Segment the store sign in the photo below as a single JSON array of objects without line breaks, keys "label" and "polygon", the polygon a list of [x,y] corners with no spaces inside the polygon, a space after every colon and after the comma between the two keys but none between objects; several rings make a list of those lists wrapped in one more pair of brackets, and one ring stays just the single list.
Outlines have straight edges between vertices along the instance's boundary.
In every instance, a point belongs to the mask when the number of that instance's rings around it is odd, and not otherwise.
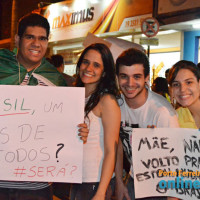
[{"label": "store sign", "polygon": [[142,27],[141,26],[142,21],[148,17],[151,17],[151,14],[146,14],[148,15],[143,15],[134,17],[126,18],[123,20],[122,25],[121,25],[119,30],[121,31],[125,31],[132,30],[138,28]]},{"label": "store sign", "polygon": [[52,29],[55,29],[72,25],[92,21],[94,16],[94,7],[90,7],[79,11],[73,12],[68,13],[62,16],[58,16],[54,18],[53,19]]},{"label": "store sign", "polygon": [[42,13],[48,20],[50,24],[51,32],[49,41],[52,42],[62,40],[78,38],[86,36],[88,32],[95,33],[97,32],[100,33],[105,31],[105,24],[102,29],[102,20],[109,20],[109,12],[114,12],[120,0],[113,0],[109,1],[109,3],[104,0],[98,3],[92,3],[86,0],[77,1],[77,0],[69,3],[66,1],[54,4],[52,4],[44,9]]},{"label": "store sign", "polygon": [[[78,38],[86,37],[88,32],[95,34],[101,34],[109,32],[126,31],[130,31],[136,28],[140,28],[142,20],[147,17],[151,17],[151,14],[142,15],[145,13],[152,13],[152,5],[151,1],[141,0],[135,0],[130,2],[126,1],[114,0],[104,0],[93,2],[89,0],[75,0],[73,1],[65,1],[57,3],[52,4],[40,10],[34,12],[39,12],[47,18],[50,24],[51,31],[49,32],[51,33],[49,41],[54,42],[64,40],[68,40]],[[140,1],[145,1],[146,8],[142,7],[144,5]],[[138,9],[134,9],[136,5]]]},{"label": "store sign", "polygon": [[140,45],[145,45],[158,46],[159,45],[159,41],[158,38],[140,38]]},{"label": "store sign", "polygon": [[141,29],[143,34],[144,34],[148,37],[153,37],[158,33],[159,29],[159,25],[158,21],[154,18],[150,17],[152,18],[148,18],[144,19],[141,25]]}]

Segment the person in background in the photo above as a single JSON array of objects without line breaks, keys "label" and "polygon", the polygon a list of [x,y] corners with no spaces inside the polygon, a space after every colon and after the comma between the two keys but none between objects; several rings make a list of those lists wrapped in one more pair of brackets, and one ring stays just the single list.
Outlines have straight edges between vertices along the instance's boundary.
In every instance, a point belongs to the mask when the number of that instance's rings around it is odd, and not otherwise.
[{"label": "person in background", "polygon": [[[121,117],[120,138],[118,146],[116,167],[115,170],[116,178],[116,182],[115,195],[117,200],[121,200],[125,198],[128,200],[135,200],[134,185],[133,174],[131,141],[133,128],[145,128],[150,127],[169,128],[167,127],[174,128],[179,127],[178,120],[175,111],[171,105],[166,99],[155,93],[149,90],[146,86],[146,82],[149,81],[149,73],[150,69],[149,65],[149,61],[146,55],[142,52],[138,50],[134,49],[128,49],[119,56],[116,61],[116,72],[118,79],[118,81],[122,94],[121,93],[122,101],[119,98],[119,103],[121,111]],[[123,149],[126,156],[131,165],[130,176],[128,180],[127,185],[124,185],[123,180]],[[165,199],[168,197],[150,197],[145,199]]]},{"label": "person in background", "polygon": [[64,59],[62,55],[58,54],[54,55],[52,55],[50,61],[51,59],[51,62],[63,76],[68,86],[74,86],[75,80],[75,78],[69,75],[64,73]]},{"label": "person in background", "polygon": [[173,66],[170,71],[169,76],[169,82],[171,89],[172,93],[172,97],[182,106],[177,109],[179,123],[181,128],[190,128],[199,129],[200,127],[200,97],[199,99],[200,93],[200,70],[193,62],[184,60],[182,60],[173,65]]},{"label": "person in background", "polygon": [[161,95],[164,97],[171,103],[170,100],[168,85],[168,83],[167,79],[166,79],[162,77],[157,77],[153,82],[152,86],[151,87],[152,91]]},{"label": "person in background", "polygon": [[104,200],[106,197],[106,191],[114,171],[116,152],[118,142],[120,123],[120,109],[116,99],[119,95],[119,91],[116,82],[114,61],[111,53],[109,49],[106,45],[100,43],[96,43],[87,47],[82,53],[77,64],[77,72],[76,87],[85,87],[85,120],[88,122],[89,132],[87,143],[83,147],[83,168],[82,175],[83,173],[82,184],[72,184],[71,195],[71,200]]},{"label": "person in background", "polygon": [[[0,85],[20,85],[24,86],[28,85],[41,86],[66,86],[66,82],[60,73],[56,70],[54,66],[49,63],[44,57],[47,49],[48,44],[48,40],[50,28],[49,24],[46,18],[38,14],[31,13],[19,19],[18,28],[18,32],[15,37],[16,45],[18,49],[17,54],[5,49],[0,49]],[[0,200],[8,200],[12,199],[17,200],[52,200],[52,192],[49,183],[45,182],[26,182],[0,181]],[[86,143],[88,132],[87,125],[84,123],[78,125],[79,127],[79,134],[82,140]]]}]

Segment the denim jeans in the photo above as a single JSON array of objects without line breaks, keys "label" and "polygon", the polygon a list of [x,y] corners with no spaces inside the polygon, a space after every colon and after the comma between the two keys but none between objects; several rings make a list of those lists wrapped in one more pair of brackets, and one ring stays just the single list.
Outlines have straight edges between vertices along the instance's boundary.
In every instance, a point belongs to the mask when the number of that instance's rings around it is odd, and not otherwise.
[{"label": "denim jeans", "polygon": [[0,188],[0,200],[53,200],[53,196],[51,186],[45,188],[36,190],[13,189],[5,188]]}]

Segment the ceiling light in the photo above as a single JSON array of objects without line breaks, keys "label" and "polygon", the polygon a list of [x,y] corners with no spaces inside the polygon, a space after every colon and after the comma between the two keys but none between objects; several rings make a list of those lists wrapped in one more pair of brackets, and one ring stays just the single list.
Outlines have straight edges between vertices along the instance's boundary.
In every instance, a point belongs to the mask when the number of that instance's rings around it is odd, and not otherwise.
[{"label": "ceiling light", "polygon": [[200,23],[196,24],[192,24],[192,27],[195,29],[200,29]]},{"label": "ceiling light", "polygon": [[66,6],[64,6],[61,8],[65,11],[69,11],[69,8]]},{"label": "ceiling light", "polygon": [[93,4],[99,3],[99,0],[90,0],[90,3]]},{"label": "ceiling light", "polygon": [[[164,31],[160,30],[157,34],[158,35],[163,35],[170,34],[178,32],[177,30],[162,30]],[[142,36],[142,37],[146,37],[143,33]]]}]

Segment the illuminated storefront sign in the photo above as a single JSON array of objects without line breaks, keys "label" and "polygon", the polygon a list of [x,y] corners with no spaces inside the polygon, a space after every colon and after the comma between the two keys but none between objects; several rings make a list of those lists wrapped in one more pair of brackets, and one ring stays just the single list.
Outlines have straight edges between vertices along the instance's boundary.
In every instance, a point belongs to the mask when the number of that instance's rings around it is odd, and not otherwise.
[{"label": "illuminated storefront sign", "polygon": [[[132,2],[128,2],[123,0],[98,0],[94,1],[90,0],[79,0],[69,1],[52,4],[42,9],[41,12],[48,20],[50,24],[51,29],[50,42],[64,40],[66,40],[84,37],[86,36],[88,32],[95,34],[100,34],[108,32],[123,31],[132,30],[140,25],[141,17],[143,13],[147,13],[151,14],[153,6],[152,7],[153,1],[148,1],[148,3],[144,0],[136,0]],[[142,10],[138,7],[143,5],[141,1],[144,1],[146,6]],[[134,26],[133,20],[140,20]],[[131,23],[129,27],[126,26]]]},{"label": "illuminated storefront sign", "polygon": [[63,17],[59,16],[54,18],[53,21],[52,29],[54,29],[64,27],[71,25],[82,23],[86,22],[91,21],[93,20],[94,12],[94,7],[90,7],[92,8],[89,8],[75,12],[68,13],[62,16]]}]

